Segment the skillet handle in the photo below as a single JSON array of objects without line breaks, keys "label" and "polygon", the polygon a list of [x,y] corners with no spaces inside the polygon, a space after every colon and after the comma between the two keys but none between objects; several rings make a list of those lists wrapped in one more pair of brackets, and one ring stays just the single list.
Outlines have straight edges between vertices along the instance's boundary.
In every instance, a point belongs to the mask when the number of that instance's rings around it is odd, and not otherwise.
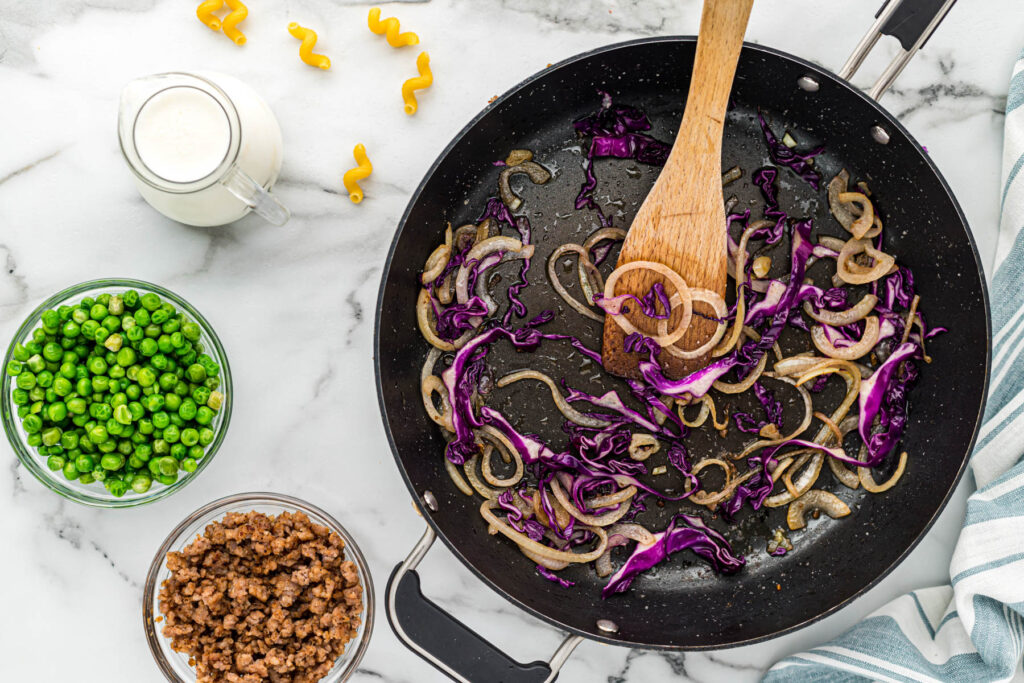
[{"label": "skillet handle", "polygon": [[568,635],[548,661],[536,661],[524,664],[513,659],[424,596],[421,590],[419,576],[415,569],[432,545],[437,535],[429,526],[405,561],[395,567],[389,579],[386,592],[387,618],[396,636],[410,649],[450,678],[461,683],[550,683],[555,680],[561,667],[583,638],[577,635]]},{"label": "skillet handle", "polygon": [[882,35],[892,36],[898,39],[903,49],[886,68],[868,92],[869,96],[877,101],[891,86],[916,53],[922,48],[954,4],[956,0],[887,0],[876,16],[876,20],[858,44],[838,75],[845,80],[851,79]]}]

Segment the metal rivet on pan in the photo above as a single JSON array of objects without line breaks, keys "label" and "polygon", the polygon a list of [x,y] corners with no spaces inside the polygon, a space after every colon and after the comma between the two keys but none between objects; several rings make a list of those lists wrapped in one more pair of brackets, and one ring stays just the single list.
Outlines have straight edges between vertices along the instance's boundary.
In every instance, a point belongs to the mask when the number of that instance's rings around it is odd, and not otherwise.
[{"label": "metal rivet on pan", "polygon": [[599,619],[596,623],[598,630],[607,633],[614,634],[618,632],[619,628],[615,622],[607,619]]},{"label": "metal rivet on pan", "polygon": [[875,142],[884,145],[890,143],[890,135],[884,128],[878,125],[876,125],[871,128],[871,135]]},{"label": "metal rivet on pan", "polygon": [[805,75],[800,77],[797,81],[798,86],[802,89],[808,92],[816,92],[819,90],[820,86],[819,82],[813,77]]},{"label": "metal rivet on pan", "polygon": [[439,508],[437,500],[433,493],[429,490],[426,490],[422,495],[423,500],[427,508],[432,512],[437,512]]}]

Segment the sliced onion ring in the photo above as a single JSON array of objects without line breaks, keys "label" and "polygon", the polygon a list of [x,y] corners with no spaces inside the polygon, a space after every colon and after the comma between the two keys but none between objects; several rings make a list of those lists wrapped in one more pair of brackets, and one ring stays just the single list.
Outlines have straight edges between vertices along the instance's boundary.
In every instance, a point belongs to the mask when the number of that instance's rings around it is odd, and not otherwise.
[{"label": "sliced onion ring", "polygon": [[557,385],[548,375],[531,369],[525,369],[510,373],[500,378],[496,384],[500,388],[521,380],[530,379],[540,381],[547,385],[551,393],[552,398],[558,410],[569,420],[579,425],[598,429],[610,426],[611,422],[584,414],[572,407],[565,399]]},{"label": "sliced onion ring", "polygon": [[866,319],[864,332],[861,339],[856,343],[848,347],[836,348],[828,338],[823,327],[819,325],[812,326],[811,334],[812,341],[821,352],[831,358],[842,360],[856,360],[866,355],[873,350],[878,341],[880,330],[878,316],[871,316]]},{"label": "sliced onion ring", "polygon": [[644,433],[642,434],[633,434],[631,440],[628,451],[631,459],[638,461],[643,461],[652,455],[658,452],[660,445],[658,441],[653,435]]},{"label": "sliced onion ring", "polygon": [[[596,527],[608,526],[616,522],[628,512],[630,506],[625,502],[619,504],[619,509],[600,515],[589,515],[579,510],[568,498],[557,479],[552,479],[551,484],[552,493],[565,510],[573,517],[585,525]],[[636,487],[630,487],[632,491],[630,497],[636,493]]]},{"label": "sliced onion ring", "polygon": [[854,239],[860,239],[864,238],[866,234],[874,225],[875,215],[873,205],[866,195],[858,192],[841,192],[838,197],[839,201],[844,204],[856,203],[860,208],[860,214],[848,228],[853,235]]},{"label": "sliced onion ring", "polygon": [[[866,240],[851,239],[844,246],[837,258],[837,276],[843,281],[850,284],[866,284],[877,280],[886,275],[895,264],[894,257],[877,250]],[[874,259],[874,265],[867,269],[863,269],[855,264],[850,265],[852,258],[861,253],[866,253]]]},{"label": "sliced onion ring", "polygon": [[[683,359],[691,359],[698,358],[711,351],[724,335],[728,325],[722,320],[727,314],[728,310],[724,300],[720,295],[711,290],[700,288],[690,289],[690,295],[693,301],[702,301],[710,305],[714,311],[715,317],[719,319],[715,333],[710,339],[700,346],[692,350],[683,350],[674,345],[663,348],[670,354]],[[663,319],[658,321],[657,327],[659,335],[666,335],[668,320]]]},{"label": "sliced onion ring", "polygon": [[[644,335],[651,337],[659,346],[664,347],[670,346],[683,337],[692,320],[692,301],[690,295],[690,290],[685,281],[679,274],[662,264],[650,261],[634,261],[618,266],[608,277],[605,282],[604,298],[609,299],[615,298],[615,285],[624,273],[634,270],[651,270],[664,277],[675,289],[671,299],[679,298],[678,305],[682,306],[682,318],[676,328],[671,333],[664,335]],[[616,315],[612,318],[627,335],[640,332],[624,315]]]},{"label": "sliced onion ring", "polygon": [[[899,480],[904,473],[907,461],[907,452],[903,451],[896,469],[888,480],[881,484],[876,483],[871,473],[870,468],[864,467],[857,468],[860,482],[866,490],[872,493],[882,493],[892,488]],[[866,460],[867,456],[866,447],[862,446],[858,459],[862,461]]]},{"label": "sliced onion ring", "polygon": [[844,326],[861,320],[868,316],[873,310],[878,301],[877,296],[869,293],[864,295],[857,304],[843,311],[834,311],[823,309],[819,310],[814,307],[810,301],[805,301],[803,307],[806,313],[817,322],[835,326]]},{"label": "sliced onion ring", "polygon": [[792,531],[806,527],[805,513],[809,511],[820,511],[824,512],[834,519],[850,515],[850,509],[843,501],[833,494],[827,491],[816,489],[808,492],[790,504],[787,514],[787,524]]},{"label": "sliced onion ring", "polygon": [[603,322],[604,316],[592,310],[569,293],[559,279],[556,269],[558,259],[570,252],[574,253],[578,256],[579,264],[588,264],[596,270],[589,258],[587,251],[583,246],[573,243],[567,243],[559,246],[551,254],[547,263],[547,271],[550,283],[560,297],[572,308],[580,314],[599,322]]},{"label": "sliced onion ring", "polygon": [[531,539],[524,534],[516,531],[509,526],[506,521],[495,515],[494,510],[499,504],[494,500],[487,500],[480,506],[480,514],[494,529],[522,547],[541,557],[573,563],[587,563],[599,558],[607,546],[607,534],[603,528],[597,527],[583,527],[583,529],[591,532],[598,537],[598,543],[596,548],[588,552],[582,553],[576,553],[569,551],[559,551]]}]

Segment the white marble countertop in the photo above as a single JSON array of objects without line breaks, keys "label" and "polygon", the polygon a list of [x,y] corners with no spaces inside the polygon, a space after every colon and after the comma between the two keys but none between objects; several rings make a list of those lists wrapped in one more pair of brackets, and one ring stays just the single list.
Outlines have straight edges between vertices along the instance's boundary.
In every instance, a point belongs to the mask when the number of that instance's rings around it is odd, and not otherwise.
[{"label": "white marble countertop", "polygon": [[[384,254],[411,192],[441,148],[488,100],[547,64],[591,48],[638,36],[696,32],[699,0],[585,0],[559,4],[541,0],[450,0],[387,6],[431,53],[436,82],[412,119],[402,113],[397,84],[412,74],[414,52],[393,50],[365,30],[367,5],[319,0],[250,0],[243,49],[198,24],[192,3],[167,0],[47,1],[0,0],[0,264],[0,338],[6,341],[26,314],[49,294],[71,283],[103,276],[133,276],[167,285],[199,307],[220,332],[236,377],[233,425],[221,453],[196,482],[166,501],[135,510],[99,511],[64,502],[27,475],[7,446],[7,465],[0,469],[0,528],[8,550],[1,565],[0,676],[3,680],[159,681],[144,640],[140,616],[141,581],[159,541],[183,516],[212,499],[246,490],[271,490],[303,497],[337,515],[359,540],[371,563],[378,590],[423,530],[394,465],[380,425],[371,362],[373,312]],[[272,228],[252,216],[226,229],[192,229],[163,219],[140,199],[118,149],[115,128],[118,94],[125,81],[148,73],[199,68],[221,69],[255,85],[278,115],[285,138],[285,165],[277,190],[294,215],[286,228]],[[988,268],[996,240],[1002,123],[1009,70],[1024,34],[1024,17],[1016,0],[960,3],[883,101],[929,150],[962,203]],[[836,615],[792,635],[752,647],[700,654],[650,653],[584,642],[565,667],[560,681],[630,683],[664,680],[752,680],[776,658],[838,634],[859,618],[907,589],[944,582],[970,482],[966,480],[936,526],[905,563],[872,591]],[[509,606],[439,547],[422,565],[426,593],[522,661],[547,658],[562,635]],[[755,7],[748,38],[838,68],[870,22],[875,3],[762,0]],[[372,643],[355,681],[435,681],[443,678],[397,642],[380,611]],[[369,148],[376,166],[363,205],[351,205],[339,184],[355,141]],[[285,27],[292,20],[315,28],[334,66],[326,73],[300,65]],[[878,73],[883,57],[870,60],[863,73]],[[504,51],[503,40],[526,49]],[[879,51],[892,56],[893,40]]]}]

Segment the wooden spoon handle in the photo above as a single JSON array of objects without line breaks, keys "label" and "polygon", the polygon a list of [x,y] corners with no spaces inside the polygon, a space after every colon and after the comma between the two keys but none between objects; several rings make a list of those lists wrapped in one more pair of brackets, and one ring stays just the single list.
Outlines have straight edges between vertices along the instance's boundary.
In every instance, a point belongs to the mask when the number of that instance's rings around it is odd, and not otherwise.
[{"label": "wooden spoon handle", "polygon": [[726,109],[744,36],[754,0],[705,0],[696,49],[695,61],[682,124],[672,151],[690,154],[705,152],[719,167]]}]

